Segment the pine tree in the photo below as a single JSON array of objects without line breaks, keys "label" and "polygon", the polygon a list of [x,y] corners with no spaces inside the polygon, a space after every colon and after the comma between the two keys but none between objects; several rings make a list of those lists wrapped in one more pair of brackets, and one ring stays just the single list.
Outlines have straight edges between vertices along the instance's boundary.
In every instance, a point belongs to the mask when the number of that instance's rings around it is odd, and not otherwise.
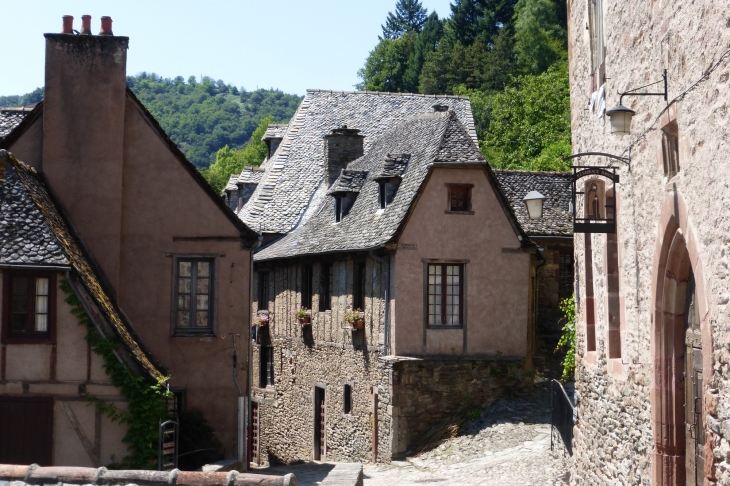
[{"label": "pine tree", "polygon": [[395,9],[395,13],[389,12],[385,25],[381,25],[383,35],[378,39],[395,39],[407,32],[420,32],[428,16],[428,11],[423,7],[421,2],[417,0],[398,0]]}]

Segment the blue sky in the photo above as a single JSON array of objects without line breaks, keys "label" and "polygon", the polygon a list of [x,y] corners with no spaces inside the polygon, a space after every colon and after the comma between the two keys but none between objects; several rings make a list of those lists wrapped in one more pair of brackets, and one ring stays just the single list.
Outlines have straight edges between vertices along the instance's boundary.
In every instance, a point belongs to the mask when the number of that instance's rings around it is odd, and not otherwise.
[{"label": "blue sky", "polygon": [[[130,37],[127,71],[130,75],[144,71],[156,73],[165,77],[206,75],[249,90],[271,87],[302,95],[307,88],[351,90],[358,81],[357,73],[369,52],[376,44],[388,11],[394,10],[396,0],[242,0],[234,1],[212,0],[129,0],[112,2],[96,0],[0,0],[3,24],[0,51],[3,74],[0,78],[0,95],[20,95],[44,84],[44,32],[60,32],[62,14],[74,15],[74,28],[80,29],[82,13],[92,15],[92,32],[98,33],[101,15],[112,16],[114,34]],[[449,0],[422,0],[423,6],[443,17],[450,15]]]}]

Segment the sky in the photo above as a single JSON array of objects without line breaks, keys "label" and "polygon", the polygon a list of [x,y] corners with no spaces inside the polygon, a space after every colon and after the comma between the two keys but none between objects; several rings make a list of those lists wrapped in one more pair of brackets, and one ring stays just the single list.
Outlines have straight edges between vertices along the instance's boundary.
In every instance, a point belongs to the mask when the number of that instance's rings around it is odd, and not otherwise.
[{"label": "sky", "polygon": [[[113,17],[113,34],[130,37],[126,73],[153,72],[164,77],[208,76],[245,89],[276,88],[288,93],[303,95],[308,88],[340,90],[352,90],[359,79],[356,74],[375,45],[388,12],[394,10],[396,0],[145,0],[0,0],[3,42],[0,42],[0,59],[4,72],[0,79],[0,95],[22,95],[44,84],[44,34],[61,32],[62,15],[74,15],[74,29],[80,29],[82,14],[92,15],[92,33],[99,33],[101,15]],[[449,0],[421,0],[430,13],[435,10],[442,19],[450,14]]]}]

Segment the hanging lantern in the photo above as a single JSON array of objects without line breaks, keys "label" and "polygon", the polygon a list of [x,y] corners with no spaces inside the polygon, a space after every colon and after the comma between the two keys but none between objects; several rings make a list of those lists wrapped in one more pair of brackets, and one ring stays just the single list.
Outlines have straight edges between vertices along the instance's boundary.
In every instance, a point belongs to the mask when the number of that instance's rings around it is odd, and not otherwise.
[{"label": "hanging lantern", "polygon": [[545,198],[542,194],[537,191],[530,191],[523,199],[527,208],[530,219],[538,219],[542,218],[543,210],[543,205]]},{"label": "hanging lantern", "polygon": [[629,135],[630,133],[631,121],[636,112],[620,104],[610,110],[606,111],[606,115],[609,116],[611,125],[611,133],[619,135]]}]

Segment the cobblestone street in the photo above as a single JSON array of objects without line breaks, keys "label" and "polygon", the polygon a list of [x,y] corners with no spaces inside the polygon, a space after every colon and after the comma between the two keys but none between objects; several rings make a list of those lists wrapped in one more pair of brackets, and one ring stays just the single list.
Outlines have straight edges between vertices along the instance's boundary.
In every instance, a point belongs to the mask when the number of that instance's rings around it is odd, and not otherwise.
[{"label": "cobblestone street", "polygon": [[552,454],[550,448],[550,413],[548,381],[543,378],[532,389],[509,398],[500,399],[482,411],[478,418],[468,421],[462,434],[429,451],[389,465],[364,465],[364,486],[376,486],[437,484],[441,486],[497,485],[502,486],[531,486],[568,485],[569,479],[570,459],[558,441]]}]

